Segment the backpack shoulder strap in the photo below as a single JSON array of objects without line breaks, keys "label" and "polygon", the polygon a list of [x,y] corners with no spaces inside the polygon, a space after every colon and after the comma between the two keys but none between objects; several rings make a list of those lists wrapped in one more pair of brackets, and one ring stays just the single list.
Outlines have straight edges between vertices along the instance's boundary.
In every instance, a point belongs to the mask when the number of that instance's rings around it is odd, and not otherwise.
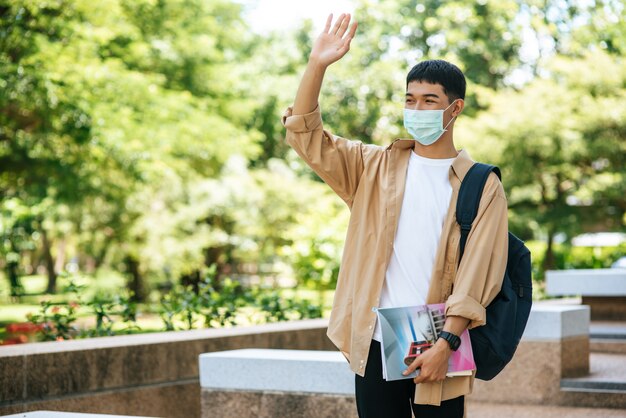
[{"label": "backpack shoulder strap", "polygon": [[460,260],[464,252],[466,242],[474,220],[477,214],[484,187],[488,177],[492,171],[496,173],[501,180],[501,174],[499,168],[495,166],[481,163],[475,163],[469,170],[465,176],[460,187],[459,193],[456,206],[456,219],[461,228],[460,251]]}]

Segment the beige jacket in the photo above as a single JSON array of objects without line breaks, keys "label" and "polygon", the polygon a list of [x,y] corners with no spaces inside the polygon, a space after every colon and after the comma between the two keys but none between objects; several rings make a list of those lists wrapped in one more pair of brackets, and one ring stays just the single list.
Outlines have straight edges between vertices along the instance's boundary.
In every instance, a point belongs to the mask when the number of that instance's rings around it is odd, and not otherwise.
[{"label": "beige jacket", "polygon": [[[399,139],[386,148],[347,140],[323,130],[319,105],[313,112],[303,115],[292,115],[292,107],[288,108],[282,119],[287,130],[286,141],[306,162],[347,204],[351,213],[328,331],[328,336],[348,360],[353,371],[363,377],[377,316],[372,308],[377,307],[396,232],[404,192],[408,161],[415,142],[411,140]],[[488,178],[462,261],[458,266],[460,229],[455,220],[455,210],[460,184],[473,162],[466,151],[461,150],[451,165],[449,177],[453,192],[448,212],[446,216],[432,274],[427,303],[446,303],[446,314],[469,318],[471,328],[486,324],[486,307],[500,290],[506,265],[508,240],[507,203],[502,184],[493,172]],[[438,405],[442,401],[471,393],[474,376],[446,378],[442,383],[417,384],[414,403]]]}]

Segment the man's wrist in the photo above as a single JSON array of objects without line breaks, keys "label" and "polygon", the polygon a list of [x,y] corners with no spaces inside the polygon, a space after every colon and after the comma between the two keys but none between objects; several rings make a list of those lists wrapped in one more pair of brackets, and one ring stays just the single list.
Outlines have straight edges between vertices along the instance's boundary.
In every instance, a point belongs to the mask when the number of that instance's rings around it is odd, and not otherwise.
[{"label": "man's wrist", "polygon": [[325,72],[328,66],[320,61],[317,57],[316,57],[312,55],[309,57],[308,66],[311,68],[315,70]]},{"label": "man's wrist", "polygon": [[447,341],[441,338],[439,338],[435,343],[434,347],[435,347],[444,351],[449,355],[451,355],[452,351],[453,351]]},{"label": "man's wrist", "polygon": [[439,335],[437,341],[442,340],[444,340],[448,345],[451,350],[454,351],[458,350],[461,344],[461,340],[459,336],[453,333],[446,331],[442,331]]}]

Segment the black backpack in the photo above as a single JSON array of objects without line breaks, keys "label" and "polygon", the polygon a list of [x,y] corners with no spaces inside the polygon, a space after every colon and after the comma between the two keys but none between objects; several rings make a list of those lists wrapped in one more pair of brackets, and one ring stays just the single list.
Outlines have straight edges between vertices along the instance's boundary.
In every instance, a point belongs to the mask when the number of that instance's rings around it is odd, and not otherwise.
[{"label": "black backpack", "polygon": [[[502,287],[499,293],[486,309],[486,325],[469,330],[474,358],[477,367],[476,377],[483,380],[492,380],[512,359],[523,333],[530,313],[532,302],[532,288],[530,252],[521,240],[509,232],[508,237],[508,259]],[[476,162],[467,173],[461,185],[456,208],[456,219],[461,228],[460,257],[462,258],[469,233],[473,222],[477,214],[479,203],[487,178],[493,170],[501,180],[501,174],[498,167]]]}]

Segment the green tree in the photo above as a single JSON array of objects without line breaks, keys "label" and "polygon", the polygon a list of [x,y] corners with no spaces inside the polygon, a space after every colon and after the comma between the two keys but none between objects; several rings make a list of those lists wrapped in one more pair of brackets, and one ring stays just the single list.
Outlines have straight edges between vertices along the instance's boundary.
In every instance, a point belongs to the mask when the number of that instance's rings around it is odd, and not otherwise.
[{"label": "green tree", "polygon": [[[184,184],[195,177],[216,175],[230,154],[254,155],[257,136],[238,127],[252,110],[237,104],[237,97],[227,94],[235,81],[228,69],[237,65],[239,47],[247,41],[237,34],[241,28],[240,7],[225,1],[205,2],[138,2],[59,0],[40,5],[37,1],[22,0],[1,5],[0,50],[0,79],[3,85],[0,101],[0,199],[18,198],[32,206],[50,198],[48,218],[58,221],[57,215],[63,214],[73,225],[72,233],[82,237],[75,250],[80,253],[82,244],[92,251],[94,237],[102,259],[112,245],[125,250],[128,269],[136,281],[144,268],[134,255],[142,244],[141,237],[134,236],[132,226],[146,205],[133,205],[129,198],[145,188],[155,190],[166,170],[174,171]],[[53,260],[54,232],[42,228],[51,222],[38,222],[45,260]],[[56,275],[51,262],[47,262],[50,292],[54,292]]]},{"label": "green tree", "polygon": [[623,117],[626,112],[626,71],[623,64],[602,51],[587,52],[583,59],[556,56],[546,68],[547,76],[536,79],[518,91],[510,90],[502,91],[493,97],[490,108],[474,120],[463,122],[461,136],[467,138],[463,143],[476,152],[473,157],[500,165],[509,197],[509,205],[514,217],[514,230],[524,237],[535,235],[544,236],[548,242],[547,253],[544,259],[544,268],[554,268],[553,244],[556,233],[564,233],[569,237],[586,230],[623,230],[626,226],[626,188],[626,145],[623,140],[626,135],[626,122]]}]

